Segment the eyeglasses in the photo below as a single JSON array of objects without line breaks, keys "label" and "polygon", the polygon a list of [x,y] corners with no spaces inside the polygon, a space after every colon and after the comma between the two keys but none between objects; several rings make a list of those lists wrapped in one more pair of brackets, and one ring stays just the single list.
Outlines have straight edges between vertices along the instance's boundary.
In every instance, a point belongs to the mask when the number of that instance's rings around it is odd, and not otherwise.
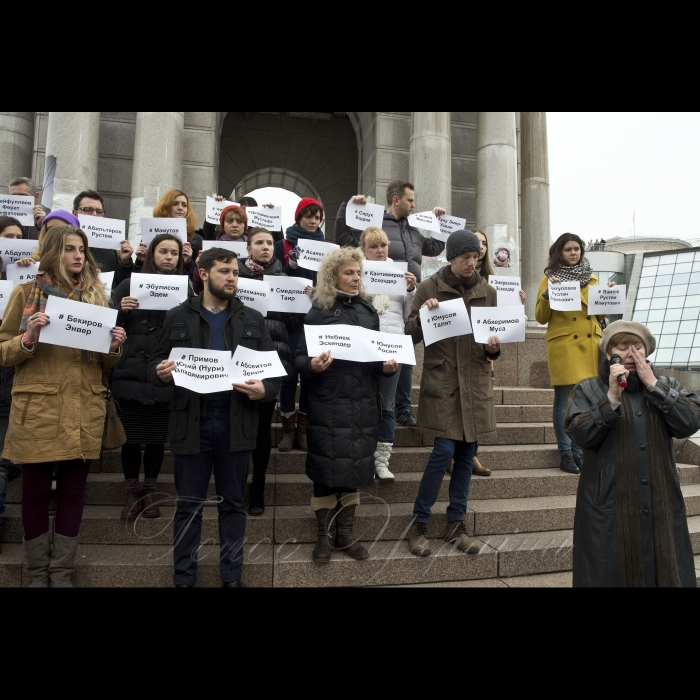
[{"label": "eyeglasses", "polygon": [[104,216],[104,209],[96,209],[87,205],[86,207],[79,207],[79,210],[83,212],[88,215]]}]

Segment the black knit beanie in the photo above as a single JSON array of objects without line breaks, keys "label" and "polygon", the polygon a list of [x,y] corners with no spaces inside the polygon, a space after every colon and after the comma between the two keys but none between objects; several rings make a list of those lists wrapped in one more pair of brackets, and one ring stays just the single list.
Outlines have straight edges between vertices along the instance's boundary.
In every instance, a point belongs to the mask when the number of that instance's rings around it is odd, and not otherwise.
[{"label": "black knit beanie", "polygon": [[448,262],[462,254],[473,252],[481,254],[481,243],[478,237],[472,231],[466,230],[458,230],[450,235],[447,241],[446,248],[446,258]]}]

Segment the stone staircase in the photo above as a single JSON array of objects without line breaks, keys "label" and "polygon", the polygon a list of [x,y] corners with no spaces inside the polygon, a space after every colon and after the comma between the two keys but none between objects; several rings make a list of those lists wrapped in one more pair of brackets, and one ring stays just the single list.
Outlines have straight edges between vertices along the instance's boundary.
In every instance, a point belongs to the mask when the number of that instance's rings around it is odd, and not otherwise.
[{"label": "stone staircase", "polygon": [[[430,441],[399,425],[390,467],[397,477],[393,484],[375,484],[363,491],[355,529],[370,550],[370,560],[359,563],[336,551],[330,564],[319,566],[310,561],[315,537],[315,520],[309,504],[313,488],[304,473],[305,453],[295,451],[284,454],[273,450],[266,489],[266,512],[261,518],[248,517],[243,581],[250,587],[382,586],[499,587],[565,587],[571,585],[572,531],[578,477],[560,471],[551,419],[552,389],[495,388],[498,438],[480,446],[479,457],[493,472],[491,477],[473,477],[466,523],[468,532],[484,543],[477,555],[460,554],[443,542],[449,475],[445,480],[430,526],[434,554],[429,558],[412,557],[404,540],[422,472],[430,454]],[[105,453],[89,475],[77,568],[73,580],[78,587],[166,587],[172,584],[172,521],[175,492],[170,453],[166,457],[159,490],[165,500],[161,519],[140,520],[127,526],[118,518],[125,499],[119,451]],[[21,485],[18,479],[9,485],[7,510],[1,536],[0,587],[27,585],[22,569]],[[677,458],[699,576],[700,568],[700,446],[691,440],[677,444]],[[205,506],[198,586],[219,586],[216,506]],[[212,481],[209,497],[215,496]]]}]

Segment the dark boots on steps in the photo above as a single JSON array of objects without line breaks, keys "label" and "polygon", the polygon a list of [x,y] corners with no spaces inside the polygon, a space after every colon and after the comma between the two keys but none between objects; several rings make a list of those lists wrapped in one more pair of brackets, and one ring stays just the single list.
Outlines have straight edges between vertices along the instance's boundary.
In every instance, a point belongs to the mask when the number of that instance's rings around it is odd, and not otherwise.
[{"label": "dark boots on steps", "polygon": [[283,434],[278,446],[278,451],[283,452],[290,452],[296,444],[300,450],[308,451],[307,436],[307,415],[298,411],[294,415],[287,417],[281,416]]},{"label": "dark boots on steps", "polygon": [[354,531],[354,524],[356,508],[359,503],[359,495],[355,493],[343,493],[338,500],[335,495],[320,498],[316,497],[312,498],[312,507],[315,512],[317,523],[317,542],[312,555],[313,562],[326,563],[331,560],[332,549],[340,550],[355,560],[363,560],[368,559],[369,555],[367,551],[358,541]]}]

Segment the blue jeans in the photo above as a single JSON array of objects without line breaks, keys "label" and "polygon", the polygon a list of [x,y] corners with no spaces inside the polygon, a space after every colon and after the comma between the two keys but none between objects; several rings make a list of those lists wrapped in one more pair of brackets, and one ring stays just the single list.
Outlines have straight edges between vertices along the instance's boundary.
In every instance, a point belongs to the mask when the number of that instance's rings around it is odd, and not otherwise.
[{"label": "blue jeans", "polygon": [[431,515],[431,510],[438,497],[450,460],[454,457],[454,465],[449,487],[449,505],[446,512],[448,522],[463,521],[465,516],[472,473],[473,461],[477,443],[439,438],[435,438],[433,450],[422,477],[414,507],[414,522],[428,523]]},{"label": "blue jeans", "polygon": [[220,573],[222,582],[228,583],[240,580],[243,561],[243,547],[246,525],[246,516],[244,508],[244,495],[251,452],[230,452],[230,414],[224,411],[214,411],[201,418],[200,433],[200,453],[195,455],[174,455],[174,467],[175,483],[178,496],[177,507],[174,523],[174,585],[195,585],[197,577],[197,553],[200,545],[202,518],[213,465],[218,506],[218,516],[220,547]]},{"label": "blue jeans", "polygon": [[574,384],[563,386],[554,386],[555,395],[553,407],[553,422],[557,443],[558,451],[561,457],[582,455],[582,449],[570,440],[564,429],[564,425],[569,397],[574,387]]},{"label": "blue jeans", "polygon": [[378,387],[381,397],[382,418],[378,428],[378,441],[382,443],[394,443],[395,427],[394,408],[396,389],[402,373],[402,366],[399,367],[395,374],[389,377],[383,376],[378,378]]},{"label": "blue jeans", "polygon": [[[296,389],[299,378],[298,373],[294,370],[292,362],[292,371],[282,385],[280,392],[280,413],[292,413],[295,411],[296,399]],[[308,413],[308,383],[305,378],[301,378],[300,384],[299,411],[304,414]],[[288,339],[288,344],[293,356],[300,338],[302,334],[290,335]]]},{"label": "blue jeans", "polygon": [[412,399],[413,377],[414,365],[404,364],[398,373],[399,377],[395,394],[395,409],[397,415],[406,414],[411,412]]}]

